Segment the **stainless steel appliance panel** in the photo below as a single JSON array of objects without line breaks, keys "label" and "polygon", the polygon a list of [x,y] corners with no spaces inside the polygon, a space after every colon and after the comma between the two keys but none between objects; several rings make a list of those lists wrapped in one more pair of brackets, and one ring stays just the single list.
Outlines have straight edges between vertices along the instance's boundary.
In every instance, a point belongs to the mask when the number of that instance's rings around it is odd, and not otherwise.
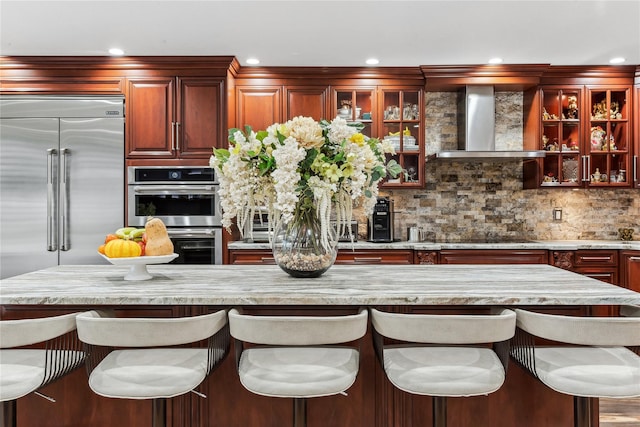
[{"label": "stainless steel appliance panel", "polygon": [[222,264],[222,228],[169,228],[168,233],[174,245],[174,252],[180,255],[171,263],[184,264]]},{"label": "stainless steel appliance panel", "polygon": [[60,187],[58,204],[60,212],[59,240],[60,244],[60,264],[91,264],[100,263],[104,261],[96,252],[97,245],[101,244],[105,234],[113,231],[124,224],[124,175],[125,171],[124,158],[124,126],[122,120],[101,118],[81,119],[60,119]]},{"label": "stainless steel appliance panel", "polygon": [[[58,148],[59,120],[52,119],[0,119],[0,276],[3,278],[56,265],[58,264],[58,251],[47,251],[48,222],[53,218],[48,218],[48,188],[56,191],[57,168],[49,162]],[[50,175],[55,176],[51,183]]]},{"label": "stainless steel appliance panel", "polygon": [[124,225],[124,103],[122,97],[2,96],[0,100],[0,151],[1,155],[0,232],[0,277],[7,277],[60,264],[97,264],[106,262],[97,254],[97,247],[103,240],[106,233]]}]

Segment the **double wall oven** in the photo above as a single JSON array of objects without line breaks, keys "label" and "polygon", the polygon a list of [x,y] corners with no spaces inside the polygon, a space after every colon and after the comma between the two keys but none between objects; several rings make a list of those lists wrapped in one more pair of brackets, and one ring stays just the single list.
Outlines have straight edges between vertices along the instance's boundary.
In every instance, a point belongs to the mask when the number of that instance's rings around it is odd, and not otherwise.
[{"label": "double wall oven", "polygon": [[213,169],[206,167],[174,166],[131,166],[127,168],[128,183],[127,221],[129,226],[144,226],[148,216],[160,218],[166,224],[175,252],[180,256],[173,262],[188,264],[222,264],[222,238],[221,215],[218,198],[218,184]]}]

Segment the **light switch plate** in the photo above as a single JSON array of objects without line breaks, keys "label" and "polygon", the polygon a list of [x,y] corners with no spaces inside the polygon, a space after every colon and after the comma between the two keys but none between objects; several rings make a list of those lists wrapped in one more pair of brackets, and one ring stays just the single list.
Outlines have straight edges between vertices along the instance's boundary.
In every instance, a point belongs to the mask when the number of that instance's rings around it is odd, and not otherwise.
[{"label": "light switch plate", "polygon": [[562,219],[562,209],[560,208],[554,208],[553,211],[553,217],[554,221],[561,221]]}]

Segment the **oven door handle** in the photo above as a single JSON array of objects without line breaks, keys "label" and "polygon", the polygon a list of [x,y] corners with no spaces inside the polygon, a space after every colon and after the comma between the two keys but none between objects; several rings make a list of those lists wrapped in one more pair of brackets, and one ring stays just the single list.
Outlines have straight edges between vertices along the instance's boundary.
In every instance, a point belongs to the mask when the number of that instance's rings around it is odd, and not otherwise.
[{"label": "oven door handle", "polygon": [[170,229],[168,231],[169,237],[213,237],[216,233],[216,229],[196,230],[180,230]]},{"label": "oven door handle", "polygon": [[140,194],[210,194],[215,194],[217,191],[217,186],[209,185],[195,186],[197,185],[179,185],[167,187],[167,186],[151,186],[133,186],[133,192]]}]

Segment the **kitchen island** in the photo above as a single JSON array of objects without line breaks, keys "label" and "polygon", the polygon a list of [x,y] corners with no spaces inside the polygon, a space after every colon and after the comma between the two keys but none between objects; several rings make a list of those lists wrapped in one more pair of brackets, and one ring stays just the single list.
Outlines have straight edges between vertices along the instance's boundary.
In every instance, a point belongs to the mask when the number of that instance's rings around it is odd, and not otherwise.
[{"label": "kitchen island", "polygon": [[[114,308],[120,316],[179,316],[200,314],[224,307],[241,306],[254,313],[348,313],[364,306],[374,306],[402,312],[482,312],[492,305],[536,307],[547,311],[576,314],[588,313],[591,307],[601,305],[640,304],[640,293],[547,265],[412,265],[404,266],[336,265],[317,279],[297,279],[288,276],[276,266],[188,265],[152,265],[147,268],[154,278],[144,281],[124,281],[128,267],[111,265],[96,266],[59,266],[0,281],[0,301],[3,319],[42,316],[100,307]],[[388,383],[375,358],[369,332],[361,343],[361,364],[358,379],[346,396],[335,396],[311,399],[308,408],[309,426],[418,427],[430,425],[432,399],[402,393]],[[290,425],[292,406],[290,401],[253,395],[240,386],[233,357],[228,357],[217,371],[212,373],[200,389],[208,399],[188,395],[173,399],[169,407],[169,424],[178,427],[280,427]],[[449,401],[449,424],[457,426],[535,427],[572,425],[572,398],[547,389],[511,362],[504,387],[489,396],[455,399]],[[18,426],[37,426],[89,425],[97,427],[115,425],[150,425],[151,404],[147,401],[130,401],[98,397],[88,389],[86,375],[81,369],[42,390],[59,401],[54,405],[32,394],[18,401]]]}]

